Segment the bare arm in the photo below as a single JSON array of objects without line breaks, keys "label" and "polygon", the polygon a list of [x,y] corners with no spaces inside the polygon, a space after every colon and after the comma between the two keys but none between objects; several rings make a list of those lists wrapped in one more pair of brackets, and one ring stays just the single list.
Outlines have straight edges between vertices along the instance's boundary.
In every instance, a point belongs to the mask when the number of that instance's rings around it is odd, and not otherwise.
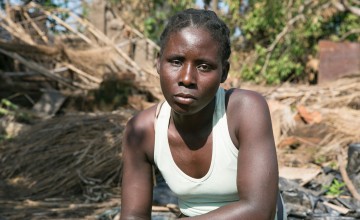
[{"label": "bare arm", "polygon": [[153,128],[151,118],[151,111],[141,113],[130,120],[127,125],[124,133],[123,146],[123,169],[122,184],[121,188],[122,192],[121,199],[121,220],[136,220],[151,219],[152,195],[153,183],[152,170],[153,136]]},{"label": "bare arm", "polygon": [[229,100],[227,112],[229,125],[229,130],[235,145],[239,146],[237,176],[237,182],[238,192],[240,200],[203,215],[191,218],[194,219],[241,219],[273,220],[275,215],[278,189],[278,170],[276,153],[271,124],[270,115],[266,101],[258,94],[250,91],[234,90]]}]

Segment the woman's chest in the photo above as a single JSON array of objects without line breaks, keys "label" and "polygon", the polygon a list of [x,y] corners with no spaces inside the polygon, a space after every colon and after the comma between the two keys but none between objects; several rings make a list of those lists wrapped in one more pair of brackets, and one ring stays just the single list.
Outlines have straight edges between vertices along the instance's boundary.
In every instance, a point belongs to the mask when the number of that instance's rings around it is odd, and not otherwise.
[{"label": "woman's chest", "polygon": [[172,158],[177,166],[182,172],[191,177],[199,179],[205,176],[208,172],[210,168],[212,160],[213,146],[212,135],[211,133],[204,137],[201,137],[197,135],[190,135],[183,137],[169,133],[168,138],[169,146]]}]

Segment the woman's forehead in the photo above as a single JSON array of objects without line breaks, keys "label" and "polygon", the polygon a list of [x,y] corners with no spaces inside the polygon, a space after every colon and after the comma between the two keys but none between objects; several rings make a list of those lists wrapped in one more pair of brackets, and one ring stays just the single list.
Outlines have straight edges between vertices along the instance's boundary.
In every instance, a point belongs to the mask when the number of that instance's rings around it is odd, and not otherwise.
[{"label": "woman's forehead", "polygon": [[202,58],[210,60],[217,60],[221,58],[221,53],[219,53],[220,45],[211,35],[209,31],[203,28],[187,27],[175,32],[171,33],[168,40],[164,46],[163,52],[166,56],[171,55],[171,56],[176,55],[193,56],[198,58]]},{"label": "woman's forehead", "polygon": [[[202,42],[217,44],[215,43],[216,41],[212,36],[210,31],[205,28],[201,27],[196,27],[190,26],[192,27],[186,27],[176,31],[170,33],[169,38],[166,43],[178,43],[185,42],[188,44],[198,44]],[[213,46],[215,45],[210,45]]]}]

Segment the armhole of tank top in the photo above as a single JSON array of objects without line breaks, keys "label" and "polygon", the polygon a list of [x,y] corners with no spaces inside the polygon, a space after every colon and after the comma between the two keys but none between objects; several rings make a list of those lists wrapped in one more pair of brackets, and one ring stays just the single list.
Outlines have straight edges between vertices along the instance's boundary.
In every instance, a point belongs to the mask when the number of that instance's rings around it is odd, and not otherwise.
[{"label": "armhole of tank top", "polygon": [[[155,114],[154,121],[154,133],[156,137],[155,131],[156,133],[156,123],[160,113],[162,105],[163,105],[165,101],[162,101],[158,103]],[[152,167],[153,177],[153,185],[156,186],[157,186],[155,167],[156,165],[156,161],[155,163]],[[155,153],[155,142],[154,144],[154,155]],[[155,154],[154,156],[154,160],[156,160],[155,158]]]},{"label": "armhole of tank top", "polygon": [[225,115],[222,121],[222,127],[224,133],[226,131],[226,138],[223,140],[227,143],[226,145],[233,155],[237,156],[238,152],[238,150],[234,144],[231,138],[227,117],[226,94],[226,90],[222,88],[223,91],[221,93],[222,98],[222,102],[218,104],[220,104],[222,109],[221,110],[221,114]]}]

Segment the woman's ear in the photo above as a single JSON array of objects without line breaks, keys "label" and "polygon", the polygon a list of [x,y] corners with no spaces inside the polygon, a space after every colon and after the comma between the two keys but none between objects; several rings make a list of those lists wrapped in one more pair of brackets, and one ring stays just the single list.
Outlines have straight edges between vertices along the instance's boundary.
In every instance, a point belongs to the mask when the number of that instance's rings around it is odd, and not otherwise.
[{"label": "woman's ear", "polygon": [[221,83],[225,82],[226,78],[227,80],[229,70],[230,68],[230,63],[227,61],[225,61],[223,65],[223,67],[221,79]]}]

